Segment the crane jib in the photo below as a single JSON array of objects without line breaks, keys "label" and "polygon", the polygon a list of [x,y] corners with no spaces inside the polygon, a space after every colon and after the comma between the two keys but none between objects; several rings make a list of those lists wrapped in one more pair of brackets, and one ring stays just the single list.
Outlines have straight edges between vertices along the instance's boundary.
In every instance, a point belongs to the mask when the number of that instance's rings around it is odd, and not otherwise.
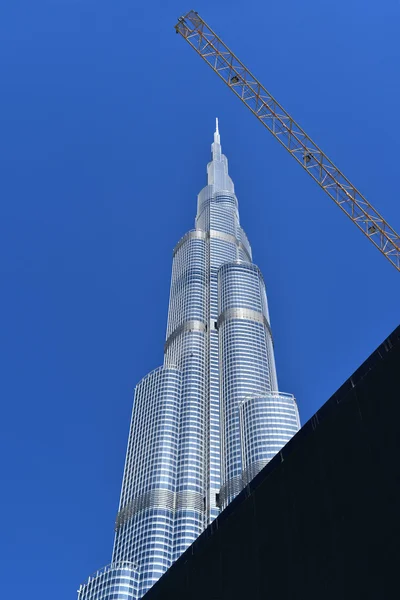
[{"label": "crane jib", "polygon": [[209,65],[262,123],[322,188],[396,268],[400,272],[400,237],[396,232],[302,129],[206,23],[195,11],[191,11],[179,19],[175,27],[176,32],[182,36]]}]

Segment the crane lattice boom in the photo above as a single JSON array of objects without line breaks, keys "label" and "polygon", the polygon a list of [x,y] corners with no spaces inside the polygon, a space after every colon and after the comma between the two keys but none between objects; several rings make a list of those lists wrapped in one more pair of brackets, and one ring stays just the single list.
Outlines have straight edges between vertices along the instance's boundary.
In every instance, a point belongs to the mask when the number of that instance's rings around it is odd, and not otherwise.
[{"label": "crane lattice boom", "polygon": [[192,11],[179,19],[175,29],[198,53],[225,82],[228,86],[325,191],[394,266],[400,271],[400,237],[364,197],[311,139],[223,42],[196,12]]}]

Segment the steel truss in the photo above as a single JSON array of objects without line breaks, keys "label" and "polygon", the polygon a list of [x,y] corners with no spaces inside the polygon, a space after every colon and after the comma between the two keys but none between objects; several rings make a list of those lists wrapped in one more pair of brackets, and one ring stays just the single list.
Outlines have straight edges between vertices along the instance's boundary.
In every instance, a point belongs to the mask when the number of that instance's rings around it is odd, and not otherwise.
[{"label": "steel truss", "polygon": [[261,122],[288,151],[382,253],[400,272],[400,237],[366,199],[300,127],[267,90],[262,85],[194,10],[178,19],[175,29],[196,51],[223,80]]}]

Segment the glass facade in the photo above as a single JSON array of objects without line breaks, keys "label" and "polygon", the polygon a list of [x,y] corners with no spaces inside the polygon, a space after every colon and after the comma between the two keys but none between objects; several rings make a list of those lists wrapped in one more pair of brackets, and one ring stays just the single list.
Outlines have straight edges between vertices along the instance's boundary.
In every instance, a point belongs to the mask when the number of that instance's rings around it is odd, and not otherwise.
[{"label": "glass facade", "polygon": [[291,395],[275,391],[261,397],[253,396],[242,401],[239,405],[239,414],[242,470],[241,474],[243,486],[253,479],[257,474],[279,451],[282,447],[298,430],[300,426],[298,411]]},{"label": "glass facade", "polygon": [[[167,330],[164,352],[164,365],[146,376],[136,387],[116,531],[112,563],[79,588],[79,600],[139,600],[218,514],[299,429],[299,416],[294,396],[278,392],[272,337],[265,285],[261,272],[252,262],[251,248],[239,220],[238,203],[228,171],[228,161],[222,153],[218,125],[212,146],[212,161],[207,165],[208,183],[198,195],[195,227],[180,240],[174,249]],[[131,585],[119,584],[121,565],[132,565]]]},{"label": "glass facade", "polygon": [[137,598],[139,575],[135,565],[126,561],[124,562],[111,564],[98,571],[90,577],[84,585],[81,585],[78,591],[78,600],[132,600],[132,598]]}]

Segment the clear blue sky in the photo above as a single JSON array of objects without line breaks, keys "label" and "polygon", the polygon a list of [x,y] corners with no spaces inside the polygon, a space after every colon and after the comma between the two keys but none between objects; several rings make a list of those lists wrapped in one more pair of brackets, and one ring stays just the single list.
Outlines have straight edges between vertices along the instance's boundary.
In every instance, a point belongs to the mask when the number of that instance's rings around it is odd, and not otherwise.
[{"label": "clear blue sky", "polygon": [[173,246],[193,224],[197,193],[204,184],[215,116],[219,116],[222,141],[239,200],[242,220],[267,283],[280,387],[296,396],[304,423],[399,323],[400,276],[236,98],[173,29],[177,17],[194,7],[221,36],[392,225],[400,230],[400,208],[398,186],[400,134],[398,115],[400,46],[398,42],[399,2],[392,0],[380,4],[369,0],[254,2],[202,1],[193,6],[180,2],[117,0],[15,0],[1,3],[0,16],[1,301],[1,522],[0,572],[2,596],[16,599],[71,600],[80,582],[110,560],[134,386],[142,376],[162,363]]}]

